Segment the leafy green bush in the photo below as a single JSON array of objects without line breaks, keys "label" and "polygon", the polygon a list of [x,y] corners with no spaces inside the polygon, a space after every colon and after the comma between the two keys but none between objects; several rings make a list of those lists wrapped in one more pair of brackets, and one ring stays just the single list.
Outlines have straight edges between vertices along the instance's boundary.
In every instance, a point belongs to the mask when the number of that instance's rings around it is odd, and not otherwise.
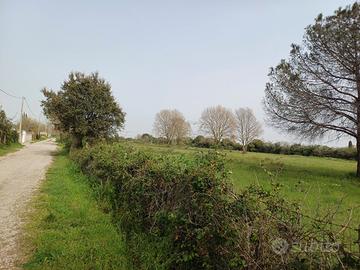
[{"label": "leafy green bush", "polygon": [[72,152],[72,157],[84,172],[92,176],[92,183],[103,203],[104,209],[113,213],[115,219],[124,234],[130,259],[136,269],[243,269],[296,269],[310,265],[316,268],[319,254],[315,253],[307,257],[300,253],[287,253],[280,257],[275,254],[272,244],[274,240],[280,238],[290,243],[305,239],[311,233],[303,231],[298,207],[282,199],[277,193],[278,186],[272,191],[267,191],[257,186],[252,186],[239,194],[234,193],[228,181],[230,171],[226,170],[224,157],[217,152],[199,153],[192,157],[180,155],[161,155],[142,151],[116,143],[112,144],[102,144]]},{"label": "leafy green bush", "polygon": [[18,135],[13,124],[7,117],[4,110],[3,109],[2,111],[0,107],[0,146],[1,144],[5,144],[9,145],[9,144],[18,142]]},{"label": "leafy green bush", "polygon": [[204,148],[213,148],[215,144],[214,140],[210,138],[207,138],[201,135],[200,135],[196,137],[191,141],[192,146]]},{"label": "leafy green bush", "polygon": [[[180,156],[173,156],[169,157],[152,155],[116,144],[111,146],[103,145],[77,153],[73,156],[83,170],[101,179],[101,183],[111,182],[114,190],[110,196],[112,211],[122,214],[117,215],[122,229],[130,243],[134,247],[133,239],[139,240],[139,235],[146,235],[146,239],[156,245],[167,246],[166,250],[158,250],[159,267],[172,270],[175,266],[179,269],[200,269],[225,268],[229,263],[238,267],[244,263],[238,252],[232,249],[232,239],[237,239],[235,229],[231,227],[230,214],[232,210],[226,191],[230,187],[222,180],[227,177],[223,161],[215,154],[200,154],[193,160]],[[142,250],[137,250],[131,254],[141,254]],[[138,263],[136,258],[133,263]]]}]

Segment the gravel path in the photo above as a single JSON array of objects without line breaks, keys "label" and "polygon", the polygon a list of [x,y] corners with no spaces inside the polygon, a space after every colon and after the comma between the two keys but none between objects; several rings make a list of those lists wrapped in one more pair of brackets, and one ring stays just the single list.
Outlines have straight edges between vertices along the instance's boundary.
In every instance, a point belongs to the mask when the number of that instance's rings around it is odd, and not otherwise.
[{"label": "gravel path", "polygon": [[21,214],[34,191],[38,186],[52,160],[52,155],[56,150],[56,144],[51,141],[43,141],[37,143],[31,144],[16,152],[0,158],[0,269],[16,269],[16,263],[19,259],[18,248],[18,240],[21,233],[20,229],[22,224]]}]

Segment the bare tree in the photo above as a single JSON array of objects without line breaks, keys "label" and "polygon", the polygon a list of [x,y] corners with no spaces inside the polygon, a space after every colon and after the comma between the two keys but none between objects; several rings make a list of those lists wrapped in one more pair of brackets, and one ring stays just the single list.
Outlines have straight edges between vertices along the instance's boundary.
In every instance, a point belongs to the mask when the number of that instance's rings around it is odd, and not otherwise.
[{"label": "bare tree", "polygon": [[184,117],[179,111],[175,110],[162,110],[156,114],[154,125],[154,130],[157,136],[165,138],[168,143],[178,142],[178,143],[191,133],[191,129],[190,124],[186,121]]},{"label": "bare tree", "polygon": [[[333,16],[324,17],[320,14],[316,19],[314,24],[307,27],[304,37],[303,46],[292,45],[289,61],[282,60],[278,66],[270,70],[270,81],[266,86],[264,103],[270,122],[274,126],[287,132],[299,135],[306,138],[314,138],[321,137],[327,133],[338,136],[345,135],[354,137],[357,141],[358,158],[360,155],[360,33],[360,6],[357,2],[350,6],[338,9]],[[358,160],[357,175],[360,176],[360,164]]]},{"label": "bare tree", "polygon": [[213,137],[215,143],[220,143],[223,138],[232,138],[234,134],[235,126],[235,119],[233,113],[228,109],[220,105],[208,108],[203,111],[200,120],[200,130]]},{"label": "bare tree", "polygon": [[160,112],[156,114],[155,118],[154,127],[154,131],[156,135],[160,137],[165,137],[166,141],[171,142],[173,139],[174,133],[173,135],[172,128],[171,111],[169,110],[161,110]]},{"label": "bare tree", "polygon": [[175,139],[177,143],[179,143],[185,139],[186,137],[190,135],[191,131],[191,126],[189,122],[187,122],[182,114],[176,111],[177,112],[174,117],[173,120],[174,129],[175,135]]},{"label": "bare tree", "polygon": [[258,122],[253,112],[250,108],[239,108],[239,109],[235,111],[236,128],[236,132],[237,138],[241,144],[243,148],[243,152],[246,152],[248,144],[252,142],[255,139],[262,134],[263,131],[260,122]]}]

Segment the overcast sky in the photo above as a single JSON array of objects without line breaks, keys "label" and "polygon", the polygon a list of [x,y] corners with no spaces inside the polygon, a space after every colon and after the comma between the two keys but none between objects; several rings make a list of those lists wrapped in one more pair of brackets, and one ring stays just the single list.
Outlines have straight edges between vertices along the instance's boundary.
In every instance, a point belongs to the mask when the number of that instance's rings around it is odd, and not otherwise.
[{"label": "overcast sky", "polygon": [[[288,57],[291,43],[300,43],[306,26],[312,23],[317,14],[331,15],[336,8],[353,3],[351,1],[333,0],[245,0],[229,1],[225,0],[101,1],[62,1],[0,0],[0,88],[18,96],[25,96],[34,114],[38,115],[41,110],[39,101],[42,97],[40,90],[44,87],[58,89],[70,71],[92,72],[97,71],[111,84],[114,95],[127,114],[124,136],[132,136],[147,132],[151,133],[155,114],[162,109],[179,109],[192,124],[193,133],[197,134],[196,123],[203,109],[209,106],[220,104],[229,108],[250,107],[262,122],[264,117],[261,103],[269,69],[282,59]],[[0,94],[0,104],[11,118],[20,110],[20,101]],[[298,141],[298,139],[285,136],[266,126],[262,139],[274,141]]]}]

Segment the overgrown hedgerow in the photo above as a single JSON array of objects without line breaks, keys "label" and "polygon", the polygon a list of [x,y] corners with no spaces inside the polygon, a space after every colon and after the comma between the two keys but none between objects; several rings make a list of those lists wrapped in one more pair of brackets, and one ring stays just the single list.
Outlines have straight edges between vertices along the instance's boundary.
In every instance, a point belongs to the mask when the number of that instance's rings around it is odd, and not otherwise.
[{"label": "overgrown hedgerow", "polygon": [[179,155],[162,155],[144,152],[132,147],[115,144],[101,144],[72,153],[72,157],[85,173],[92,176],[94,188],[98,190],[102,200],[108,203],[107,210],[113,212],[114,220],[125,235],[129,256],[136,269],[226,269],[302,269],[309,266],[316,267],[324,263],[334,264],[334,256],[341,257],[338,253],[324,256],[316,253],[308,254],[290,252],[290,248],[278,256],[274,251],[274,240],[281,238],[289,244],[303,240],[307,237],[320,237],[303,230],[298,207],[280,198],[276,192],[263,190],[259,187],[253,186],[245,190],[240,194],[235,194],[228,180],[230,172],[226,169],[224,157],[219,153],[212,151],[205,153],[199,153],[194,157]]}]

